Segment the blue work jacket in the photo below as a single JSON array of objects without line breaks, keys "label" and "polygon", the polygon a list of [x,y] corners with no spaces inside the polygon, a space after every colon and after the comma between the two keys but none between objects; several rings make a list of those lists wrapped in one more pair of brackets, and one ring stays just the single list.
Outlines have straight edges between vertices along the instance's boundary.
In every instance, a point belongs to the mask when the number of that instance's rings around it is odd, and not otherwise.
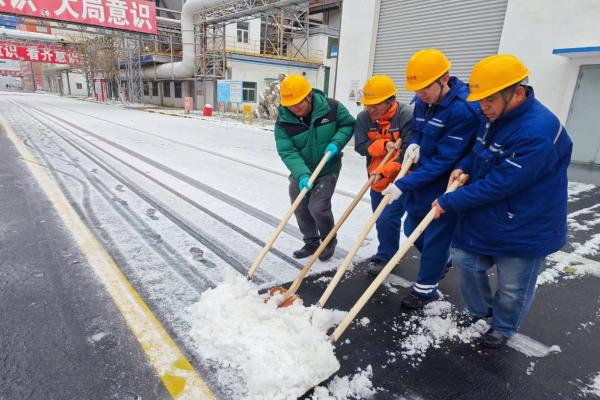
[{"label": "blue work jacket", "polygon": [[407,212],[417,215],[426,215],[431,208],[432,201],[445,192],[450,174],[456,163],[464,157],[472,146],[477,135],[477,131],[484,124],[481,115],[477,108],[477,104],[467,102],[468,88],[462,81],[455,77],[451,77],[449,81],[450,90],[439,103],[430,105],[415,97],[411,142],[420,145],[420,158],[416,169],[395,183],[402,192]]},{"label": "blue work jacket", "polygon": [[493,122],[488,123],[485,132],[480,136],[469,155],[456,166],[470,175],[470,183],[455,192],[443,195],[438,201],[443,209],[458,211],[459,215],[453,246],[469,252],[492,256],[539,258],[559,250],[565,244],[567,231],[567,168],[570,162],[572,147],[572,141],[557,117],[536,99],[533,90],[528,87],[526,101]]}]

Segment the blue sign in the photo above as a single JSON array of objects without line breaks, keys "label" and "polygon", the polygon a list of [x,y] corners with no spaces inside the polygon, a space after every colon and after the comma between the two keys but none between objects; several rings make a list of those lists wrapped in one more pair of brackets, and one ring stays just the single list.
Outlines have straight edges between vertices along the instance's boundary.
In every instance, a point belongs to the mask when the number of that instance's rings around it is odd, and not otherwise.
[{"label": "blue sign", "polygon": [[242,81],[222,80],[217,80],[217,103],[242,103]]},{"label": "blue sign", "polygon": [[18,17],[5,15],[1,15],[0,18],[0,26],[10,29],[15,29],[17,25],[21,24],[20,23],[20,19]]}]

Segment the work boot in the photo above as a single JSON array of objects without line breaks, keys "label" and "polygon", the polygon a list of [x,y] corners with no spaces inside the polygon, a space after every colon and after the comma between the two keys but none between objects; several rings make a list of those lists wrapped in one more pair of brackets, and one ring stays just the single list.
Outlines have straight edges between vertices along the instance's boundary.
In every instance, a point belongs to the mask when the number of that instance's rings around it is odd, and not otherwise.
[{"label": "work boot", "polygon": [[308,257],[314,254],[318,247],[318,244],[307,243],[300,249],[293,252],[294,259],[295,258],[300,259]]},{"label": "work boot", "polygon": [[435,301],[439,299],[439,294],[436,289],[433,295],[428,296],[422,295],[418,293],[413,290],[407,295],[403,298],[401,302],[402,306],[411,309],[421,309],[427,304],[431,302]]},{"label": "work boot", "polygon": [[334,254],[337,243],[337,239],[333,239],[325,248],[321,254],[319,256],[319,260],[322,261],[326,261],[330,259],[333,255]]},{"label": "work boot", "polygon": [[482,347],[490,349],[499,349],[507,345],[508,339],[509,338],[502,335],[491,328],[483,335],[480,343]]},{"label": "work boot", "polygon": [[381,260],[375,256],[372,256],[369,261],[368,264],[368,274],[374,277],[378,276],[379,274],[383,269],[387,263],[386,261]]},{"label": "work boot", "polygon": [[485,320],[492,317],[492,312],[490,309],[486,315],[487,316],[476,316],[467,311],[460,314],[457,319],[457,325],[462,328],[466,328],[471,326],[475,324],[481,320]]}]

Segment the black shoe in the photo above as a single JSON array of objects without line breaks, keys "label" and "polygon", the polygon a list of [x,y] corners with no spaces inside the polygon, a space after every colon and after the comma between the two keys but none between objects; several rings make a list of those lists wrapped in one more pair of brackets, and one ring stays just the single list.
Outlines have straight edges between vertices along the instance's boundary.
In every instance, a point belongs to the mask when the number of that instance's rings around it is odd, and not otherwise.
[{"label": "black shoe", "polygon": [[468,312],[465,312],[458,316],[457,321],[457,325],[462,328],[466,328],[471,326],[477,323],[478,321],[487,319],[491,317],[492,317],[491,309],[486,316],[476,316]]},{"label": "black shoe", "polygon": [[490,328],[483,336],[480,343],[484,347],[490,349],[499,349],[506,346],[508,339],[509,338],[502,335]]},{"label": "black shoe", "polygon": [[300,259],[308,257],[315,253],[318,247],[318,243],[317,245],[313,244],[305,244],[302,248],[293,252],[294,259],[295,258]]},{"label": "black shoe", "polygon": [[401,302],[402,306],[411,309],[419,309],[423,308],[426,304],[430,303],[439,299],[439,293],[436,291],[434,295],[428,296],[422,295],[414,291],[412,291],[403,298]]},{"label": "black shoe", "polygon": [[326,261],[330,259],[333,255],[334,254],[337,243],[337,239],[333,239],[325,248],[322,253],[318,257],[320,261]]},{"label": "black shoe", "polygon": [[372,256],[369,261],[368,264],[368,268],[367,270],[369,275],[376,277],[383,269],[387,264],[387,262],[382,260],[381,260],[375,256]]}]

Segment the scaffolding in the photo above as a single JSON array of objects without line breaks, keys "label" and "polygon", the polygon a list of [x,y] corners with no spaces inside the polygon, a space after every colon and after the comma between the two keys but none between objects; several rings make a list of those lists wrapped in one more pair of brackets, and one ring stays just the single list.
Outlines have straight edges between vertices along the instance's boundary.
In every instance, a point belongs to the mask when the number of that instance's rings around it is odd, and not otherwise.
[{"label": "scaffolding", "polygon": [[124,78],[126,85],[126,93],[127,101],[141,103],[143,102],[143,86],[141,68],[142,55],[141,46],[141,42],[139,38],[135,39],[122,38],[121,43],[121,53],[120,60],[125,58],[125,73]]},{"label": "scaffolding", "polygon": [[227,48],[225,32],[225,25],[234,22],[244,22],[250,19],[260,18],[262,26],[259,54],[298,60],[310,60],[309,37],[309,2],[305,0],[238,0],[227,2],[218,6],[204,10],[195,14],[196,72],[195,79],[206,81],[226,78],[227,66],[226,58]]}]

